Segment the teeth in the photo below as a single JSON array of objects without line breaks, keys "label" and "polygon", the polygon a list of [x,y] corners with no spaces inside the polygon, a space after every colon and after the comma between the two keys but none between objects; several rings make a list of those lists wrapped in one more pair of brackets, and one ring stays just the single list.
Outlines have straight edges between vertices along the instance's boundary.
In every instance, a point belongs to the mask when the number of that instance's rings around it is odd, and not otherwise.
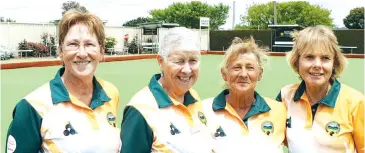
[{"label": "teeth", "polygon": [[91,62],[89,61],[77,61],[73,63],[80,64],[87,64]]},{"label": "teeth", "polygon": [[178,77],[180,80],[185,82],[189,81],[190,77]]},{"label": "teeth", "polygon": [[320,76],[322,74],[318,73],[309,73],[312,75],[316,76]]}]

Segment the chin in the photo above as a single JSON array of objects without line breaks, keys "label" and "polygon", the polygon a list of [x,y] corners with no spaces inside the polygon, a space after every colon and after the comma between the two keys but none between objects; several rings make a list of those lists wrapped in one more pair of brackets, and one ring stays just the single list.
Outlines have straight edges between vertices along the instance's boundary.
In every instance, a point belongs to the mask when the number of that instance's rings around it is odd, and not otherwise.
[{"label": "chin", "polygon": [[330,81],[326,81],[321,79],[322,80],[311,80],[305,81],[308,85],[315,86],[321,86],[327,83],[328,82]]},{"label": "chin", "polygon": [[85,70],[83,71],[74,71],[74,74],[76,77],[83,78],[89,77],[94,75],[94,73],[90,70]]}]

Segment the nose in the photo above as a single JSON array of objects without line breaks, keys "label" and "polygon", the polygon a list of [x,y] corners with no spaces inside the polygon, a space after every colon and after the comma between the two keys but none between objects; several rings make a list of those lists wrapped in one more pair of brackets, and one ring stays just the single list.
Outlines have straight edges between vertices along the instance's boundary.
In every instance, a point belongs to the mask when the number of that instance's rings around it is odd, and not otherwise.
[{"label": "nose", "polygon": [[241,77],[246,78],[248,76],[247,71],[245,68],[242,68],[241,72],[239,74]]},{"label": "nose", "polygon": [[322,63],[321,59],[319,58],[317,58],[314,60],[313,67],[317,68],[321,67]]},{"label": "nose", "polygon": [[79,50],[77,54],[77,56],[81,59],[83,59],[87,57],[88,55],[88,54],[84,47],[82,45],[81,47],[80,45]]},{"label": "nose", "polygon": [[191,66],[190,66],[188,62],[184,64],[182,70],[180,70],[184,73],[188,74],[192,72]]}]

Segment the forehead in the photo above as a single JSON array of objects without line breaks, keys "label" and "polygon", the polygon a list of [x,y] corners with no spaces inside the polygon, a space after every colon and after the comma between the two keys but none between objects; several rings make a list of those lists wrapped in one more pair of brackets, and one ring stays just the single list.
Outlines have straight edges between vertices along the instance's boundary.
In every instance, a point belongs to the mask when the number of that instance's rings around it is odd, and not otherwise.
[{"label": "forehead", "polygon": [[312,55],[316,55],[320,56],[325,55],[330,56],[334,56],[334,49],[332,48],[327,44],[322,43],[318,42],[317,43],[309,44],[301,50],[301,55],[308,55],[308,54]]},{"label": "forehead", "polygon": [[76,24],[72,26],[71,26],[67,33],[65,37],[65,39],[79,39],[83,37],[91,39],[96,39],[96,35],[95,34],[92,30],[92,27],[91,30],[88,26],[81,24]]},{"label": "forehead", "polygon": [[231,60],[230,64],[246,63],[257,64],[258,64],[258,62],[257,58],[255,54],[251,52],[246,52],[248,53],[239,54],[234,58]]},{"label": "forehead", "polygon": [[168,56],[170,58],[182,58],[195,57],[200,56],[200,52],[195,50],[174,50],[170,52]]}]

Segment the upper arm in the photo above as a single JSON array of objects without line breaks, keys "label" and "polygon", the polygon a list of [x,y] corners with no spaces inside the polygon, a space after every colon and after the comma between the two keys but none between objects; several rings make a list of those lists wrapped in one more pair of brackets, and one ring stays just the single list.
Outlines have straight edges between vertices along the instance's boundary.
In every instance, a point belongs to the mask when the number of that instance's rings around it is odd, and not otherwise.
[{"label": "upper arm", "polygon": [[123,119],[121,127],[121,131],[120,135],[122,142],[122,144],[121,153],[142,153],[151,152],[151,150],[153,142],[153,134],[152,130],[141,113],[134,107],[132,106],[127,106],[124,111]]},{"label": "upper arm", "polygon": [[364,152],[364,97],[363,97],[359,104],[356,107],[352,113],[353,130],[353,137],[355,145],[357,152]]},{"label": "upper arm", "polygon": [[7,135],[6,152],[23,153],[21,152],[38,153],[41,149],[42,140],[40,130],[42,121],[42,117],[38,113],[29,103],[29,102],[24,99],[22,99],[16,106],[13,112],[13,119],[9,127]]}]

